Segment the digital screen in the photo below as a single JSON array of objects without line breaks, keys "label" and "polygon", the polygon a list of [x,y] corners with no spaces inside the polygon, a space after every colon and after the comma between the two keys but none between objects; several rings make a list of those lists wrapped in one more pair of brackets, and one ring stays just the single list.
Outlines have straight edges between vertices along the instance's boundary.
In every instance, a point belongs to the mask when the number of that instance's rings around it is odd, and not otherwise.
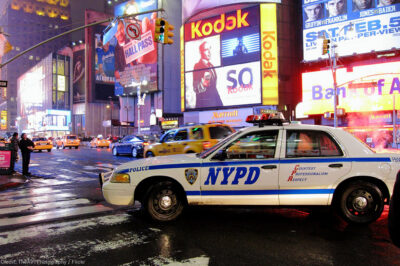
[{"label": "digital screen", "polygon": [[116,39],[112,38],[110,41],[105,44],[104,45],[101,36],[101,34],[97,33],[95,36],[95,75],[96,83],[114,84],[115,80],[114,72],[115,70],[115,51]]},{"label": "digital screen", "polygon": [[[103,43],[111,42],[113,36],[116,40],[115,49],[115,94],[119,95],[123,94],[136,95],[138,86],[146,81],[147,85],[141,87],[142,91],[157,91],[157,45],[154,41],[155,21],[157,17],[157,13],[141,15],[137,17],[138,21],[125,18],[118,21],[115,26],[106,33],[103,39]],[[115,7],[115,16],[120,16],[157,9],[157,1],[153,0],[138,0],[134,1],[128,1]],[[126,28],[130,23],[139,24],[141,31],[141,40],[132,40],[127,37],[126,32]]]},{"label": "digital screen", "polygon": [[85,74],[84,76],[85,70],[85,51],[84,46],[80,46],[76,48],[74,46],[73,57],[73,103],[81,103],[85,101]]},{"label": "digital screen", "polygon": [[[400,29],[400,1],[394,0],[303,0],[303,41],[304,61],[310,61],[317,60],[321,58],[328,58],[328,55],[322,55],[322,49],[317,40],[319,36],[325,36],[331,40],[331,45],[335,44],[337,48],[335,52],[340,56],[367,53],[374,51],[383,51],[400,47],[400,43],[398,40]],[[384,37],[385,42],[381,42]]]},{"label": "digital screen", "polygon": [[43,119],[45,130],[58,130],[67,131],[69,130],[69,126],[71,122],[71,111],[64,110],[60,110],[48,109],[47,111],[46,109],[45,117],[41,119]]},{"label": "digital screen", "polygon": [[240,10],[185,24],[184,44],[185,50],[185,70],[185,109],[195,109],[256,104],[261,104],[262,95],[261,76],[261,65],[260,8],[258,6]]},{"label": "digital screen", "polygon": [[[353,67],[352,71],[348,71],[345,67],[337,69],[337,90],[339,97],[338,108],[344,108],[346,112],[372,112],[393,110],[393,103],[397,111],[400,107],[400,62],[368,65]],[[326,112],[333,112],[334,107],[333,98],[334,93],[332,72],[330,70],[302,73],[303,101],[304,114],[310,115],[317,114],[323,114]]]}]

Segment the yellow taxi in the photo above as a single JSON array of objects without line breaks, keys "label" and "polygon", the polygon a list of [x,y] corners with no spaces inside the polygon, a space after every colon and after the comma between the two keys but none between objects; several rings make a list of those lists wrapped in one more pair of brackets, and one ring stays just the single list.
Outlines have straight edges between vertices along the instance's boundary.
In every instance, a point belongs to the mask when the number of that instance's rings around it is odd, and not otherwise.
[{"label": "yellow taxi", "polygon": [[226,137],[236,131],[228,125],[224,124],[202,124],[200,125],[196,125],[186,126],[168,131],[161,137],[159,142],[151,144],[145,147],[145,151],[144,153],[145,157],[149,157],[187,153],[199,153],[214,146],[219,140]]},{"label": "yellow taxi", "polygon": [[35,146],[34,147],[34,151],[37,151],[42,152],[42,150],[46,150],[50,153],[53,147],[53,143],[52,145],[51,141],[44,137],[34,137],[32,140]]},{"label": "yellow taxi", "polygon": [[89,147],[92,148],[101,148],[106,147],[104,148],[109,148],[110,144],[110,141],[106,139],[99,137],[95,138],[90,142],[90,143]]},{"label": "yellow taxi", "polygon": [[73,146],[77,150],[80,144],[80,141],[76,135],[66,135],[56,140],[56,147],[57,149],[61,148],[64,149],[69,146],[70,150]]}]

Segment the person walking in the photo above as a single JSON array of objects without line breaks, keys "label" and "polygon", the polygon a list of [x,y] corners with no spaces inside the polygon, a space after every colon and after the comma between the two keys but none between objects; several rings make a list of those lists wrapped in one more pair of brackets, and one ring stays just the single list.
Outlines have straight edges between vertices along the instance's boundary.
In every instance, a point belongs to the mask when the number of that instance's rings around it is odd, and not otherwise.
[{"label": "person walking", "polygon": [[30,157],[30,153],[32,152],[34,147],[34,143],[27,137],[26,133],[24,133],[21,135],[21,139],[19,143],[19,147],[21,151],[22,157],[22,163],[23,171],[23,175],[28,176],[32,175],[31,174],[28,170],[29,170]]},{"label": "person walking", "polygon": [[15,132],[12,137],[11,140],[11,161],[10,168],[11,174],[12,174],[16,173],[15,168],[14,170],[16,159],[17,161],[18,155],[18,151],[19,145],[18,134],[19,133]]}]

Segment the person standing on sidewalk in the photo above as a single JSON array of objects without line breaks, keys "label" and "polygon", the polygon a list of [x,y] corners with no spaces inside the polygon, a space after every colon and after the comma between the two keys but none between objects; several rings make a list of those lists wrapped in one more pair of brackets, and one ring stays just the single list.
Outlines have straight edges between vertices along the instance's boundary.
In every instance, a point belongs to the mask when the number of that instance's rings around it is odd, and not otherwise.
[{"label": "person standing on sidewalk", "polygon": [[19,133],[15,132],[12,137],[11,140],[11,160],[10,169],[12,174],[16,173],[15,168],[14,170],[16,159],[17,161],[18,154],[19,142],[18,138],[18,134]]},{"label": "person standing on sidewalk", "polygon": [[32,152],[34,147],[34,143],[27,137],[26,133],[24,133],[21,135],[21,139],[19,143],[19,148],[21,149],[22,159],[23,175],[29,176],[32,174],[28,171],[29,169],[30,157],[30,153]]}]

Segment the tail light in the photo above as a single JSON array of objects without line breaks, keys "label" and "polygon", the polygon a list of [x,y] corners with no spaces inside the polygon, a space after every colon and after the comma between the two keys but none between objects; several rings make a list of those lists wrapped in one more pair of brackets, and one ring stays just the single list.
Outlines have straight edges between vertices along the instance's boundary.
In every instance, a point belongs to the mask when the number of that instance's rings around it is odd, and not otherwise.
[{"label": "tail light", "polygon": [[143,142],[143,146],[148,146],[150,144],[147,142]]},{"label": "tail light", "polygon": [[212,143],[208,141],[204,141],[203,144],[203,149],[206,150],[212,147]]}]

